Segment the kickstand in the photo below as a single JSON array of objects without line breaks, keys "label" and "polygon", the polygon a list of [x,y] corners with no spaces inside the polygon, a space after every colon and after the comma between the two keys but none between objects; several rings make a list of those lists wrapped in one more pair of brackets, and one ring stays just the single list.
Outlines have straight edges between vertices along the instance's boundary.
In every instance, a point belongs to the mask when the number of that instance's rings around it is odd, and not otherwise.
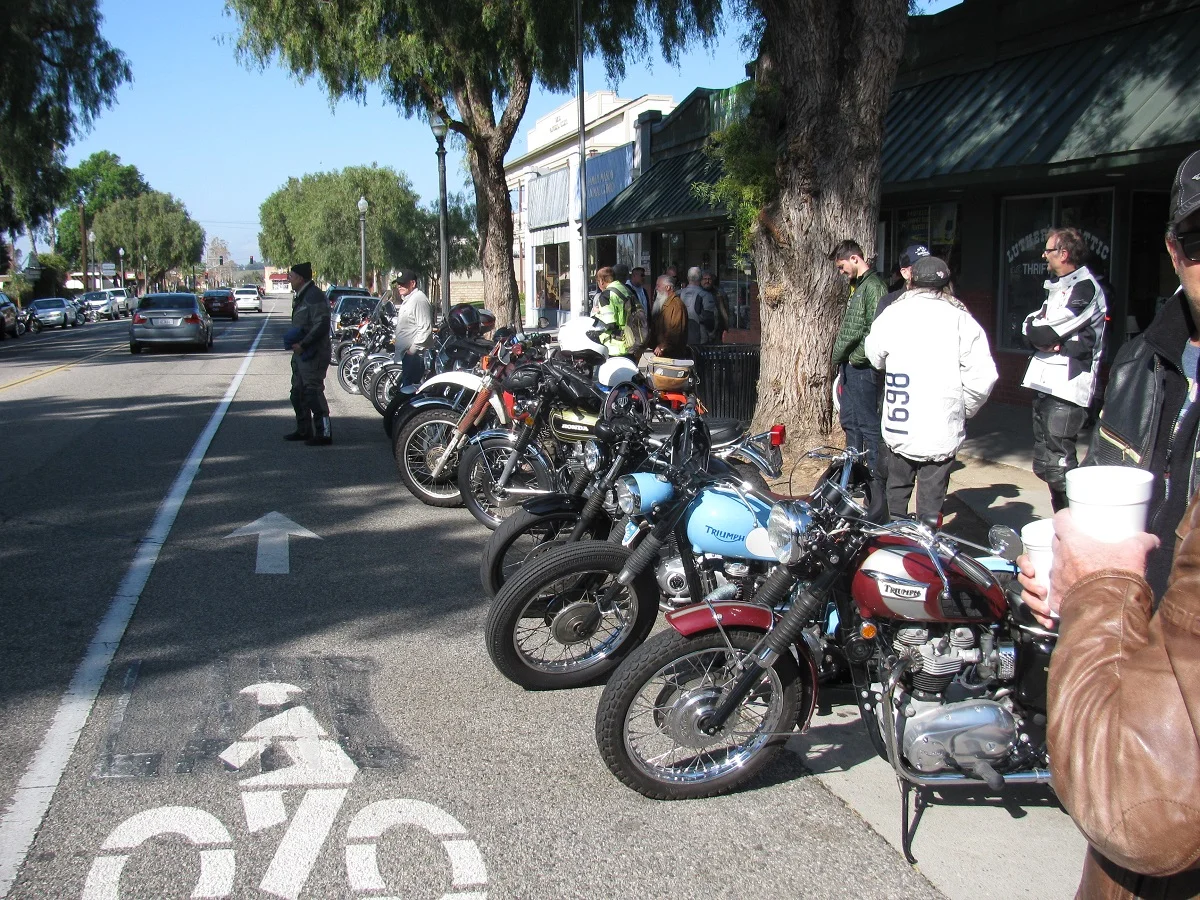
[{"label": "kickstand", "polygon": [[[906,780],[898,779],[902,794],[901,824],[902,828],[902,850],[905,858],[909,864],[916,865],[918,861],[912,854],[912,843],[924,811],[927,805],[927,798],[924,788],[916,787]],[[912,808],[911,825],[909,797],[915,792],[915,800]]]}]

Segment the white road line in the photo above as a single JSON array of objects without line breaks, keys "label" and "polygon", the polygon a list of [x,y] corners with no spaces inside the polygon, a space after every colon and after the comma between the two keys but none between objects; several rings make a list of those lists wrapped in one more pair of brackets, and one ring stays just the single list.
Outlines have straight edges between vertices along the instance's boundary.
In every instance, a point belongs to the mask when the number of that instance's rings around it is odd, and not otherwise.
[{"label": "white road line", "polygon": [[0,823],[0,897],[6,897],[45,816],[60,779],[87,720],[125,630],[178,513],[210,445],[243,380],[271,317],[266,316],[243,362],[158,509],[156,517],[138,547],[133,560],[66,691],[41,744],[27,768]]}]

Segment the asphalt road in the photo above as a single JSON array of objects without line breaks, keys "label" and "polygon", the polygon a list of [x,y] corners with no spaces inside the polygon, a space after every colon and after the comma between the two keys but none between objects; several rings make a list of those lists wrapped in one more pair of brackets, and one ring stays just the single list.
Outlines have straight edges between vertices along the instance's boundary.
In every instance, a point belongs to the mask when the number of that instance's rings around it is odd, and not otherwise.
[{"label": "asphalt road", "polygon": [[[317,449],[280,440],[292,427],[282,298],[276,312],[219,324],[214,350],[127,352],[125,323],[102,323],[0,343],[0,753],[1,851],[19,862],[8,897],[480,897],[611,898],[765,896],[938,897],[940,893],[802,763],[800,743],[749,789],[725,798],[687,803],[651,802],[617,784],[598,757],[592,732],[598,689],[529,695],[493,670],[480,637],[487,608],[475,575],[485,532],[465,511],[423,507],[399,484],[378,417],[364,398],[348,396],[329,378],[335,445]],[[245,373],[166,534],[146,540],[177,477],[241,369]],[[258,537],[230,534],[273,512],[317,535],[289,539],[286,574],[259,574]],[[92,661],[115,650],[94,705],[86,705],[89,668],[76,672],[114,599],[137,604],[120,641],[93,645]],[[67,763],[27,853],[17,846],[16,811],[52,789],[55,752]],[[70,729],[46,733],[74,713],[86,722],[70,755]],[[976,896],[1013,896],[1002,884]]]}]

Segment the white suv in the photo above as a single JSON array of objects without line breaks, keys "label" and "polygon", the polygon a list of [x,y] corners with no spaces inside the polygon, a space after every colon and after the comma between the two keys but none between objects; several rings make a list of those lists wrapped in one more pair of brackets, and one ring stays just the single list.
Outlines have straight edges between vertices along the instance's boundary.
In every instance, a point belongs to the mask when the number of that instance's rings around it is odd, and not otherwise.
[{"label": "white suv", "polygon": [[111,288],[101,291],[110,297],[112,301],[111,307],[114,318],[123,316],[128,317],[131,313],[131,303],[127,291],[123,288]]}]

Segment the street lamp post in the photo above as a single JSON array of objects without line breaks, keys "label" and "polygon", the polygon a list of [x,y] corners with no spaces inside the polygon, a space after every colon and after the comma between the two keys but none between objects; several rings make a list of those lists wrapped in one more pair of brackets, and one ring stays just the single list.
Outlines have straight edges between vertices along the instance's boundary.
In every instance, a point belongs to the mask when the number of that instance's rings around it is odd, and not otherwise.
[{"label": "street lamp post", "polygon": [[435,115],[430,122],[430,126],[437,142],[437,151],[439,175],[439,255],[440,267],[439,271],[443,319],[448,320],[450,311],[449,259],[448,250],[448,220],[446,174],[446,158],[445,139],[448,128],[446,121]]},{"label": "street lamp post", "polygon": [[149,276],[147,254],[142,255],[144,273],[145,277],[143,294],[149,294]]},{"label": "street lamp post", "polygon": [[364,196],[360,196],[357,206],[359,212],[360,228],[360,286],[365,288],[366,268],[365,237],[365,221],[368,204]]},{"label": "street lamp post", "polygon": [[125,251],[123,247],[119,247],[119,259],[121,286],[123,289],[125,286],[125,272],[123,262]]},{"label": "street lamp post", "polygon": [[[89,247],[89,266],[91,267],[95,265],[95,243],[96,237],[94,231],[89,231],[88,235]],[[103,285],[101,284],[91,285],[90,289],[97,289]],[[89,280],[90,282],[90,271],[89,274]]]}]

